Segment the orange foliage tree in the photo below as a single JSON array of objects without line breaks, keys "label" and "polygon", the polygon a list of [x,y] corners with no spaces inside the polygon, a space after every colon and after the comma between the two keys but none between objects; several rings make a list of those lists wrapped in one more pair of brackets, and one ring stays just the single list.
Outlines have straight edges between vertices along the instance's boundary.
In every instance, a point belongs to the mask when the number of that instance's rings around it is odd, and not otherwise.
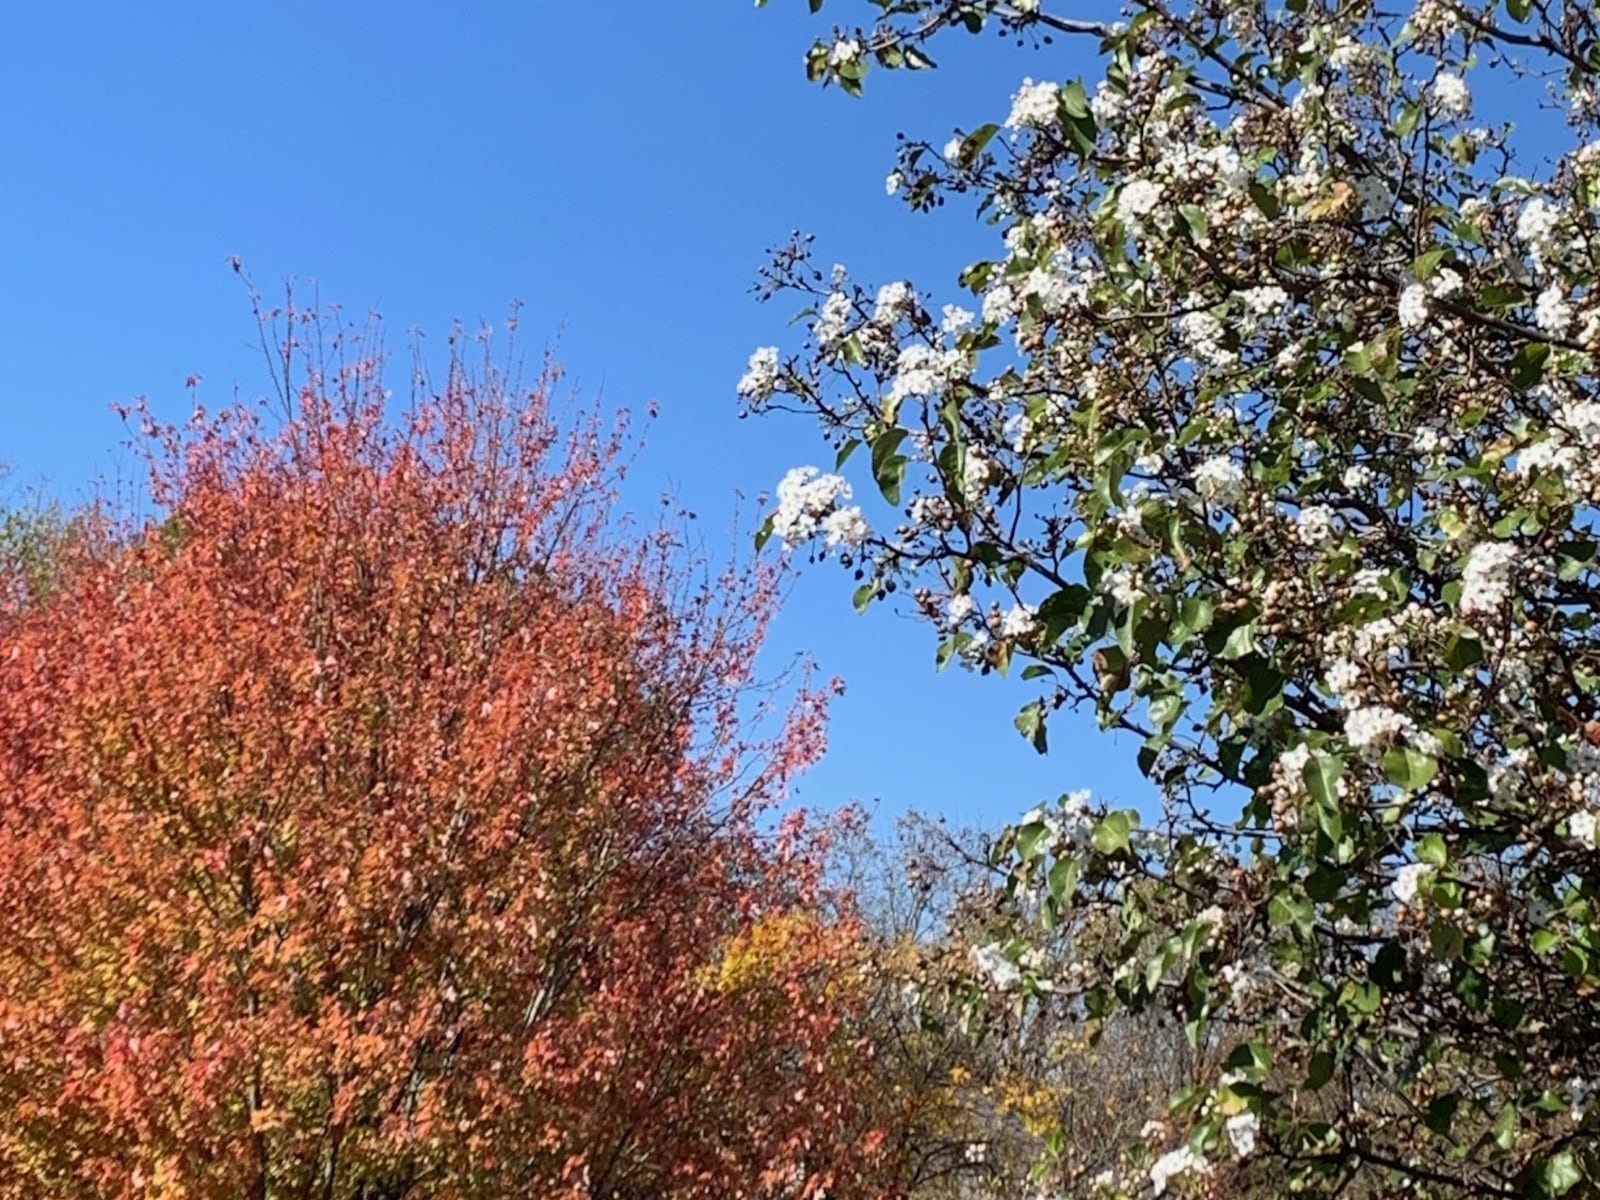
[{"label": "orange foliage tree", "polygon": [[549,370],[529,389],[457,337],[443,387],[419,379],[407,411],[387,417],[375,340],[331,338],[306,370],[296,352],[314,326],[292,314],[280,365],[294,382],[279,413],[239,408],[174,429],[140,416],[161,522],[128,529],[115,552],[64,558],[63,576],[45,599],[0,610],[0,1197],[313,1198],[882,1195],[872,1123],[850,1080],[867,1062],[853,1036],[852,990],[832,980],[856,933],[818,898],[816,858],[794,826],[762,819],[821,746],[820,695],[804,687],[778,721],[752,715],[751,663],[775,594],[771,574],[689,567],[665,537],[635,535],[612,515],[626,437],[592,411],[565,423],[552,405]]}]

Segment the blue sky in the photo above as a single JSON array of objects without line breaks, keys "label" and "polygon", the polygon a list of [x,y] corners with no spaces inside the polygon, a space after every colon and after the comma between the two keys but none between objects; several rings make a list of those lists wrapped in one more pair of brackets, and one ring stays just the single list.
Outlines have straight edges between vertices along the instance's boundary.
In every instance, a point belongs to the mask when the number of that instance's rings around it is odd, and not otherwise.
[{"label": "blue sky", "polygon": [[[551,339],[577,391],[638,411],[660,402],[629,497],[640,510],[669,489],[697,512],[711,548],[728,547],[731,520],[793,465],[829,459],[813,428],[796,416],[738,421],[733,387],[752,347],[782,340],[792,304],[757,305],[749,289],[766,250],[797,227],[815,233],[821,260],[846,262],[859,279],[910,277],[954,300],[954,275],[996,236],[956,207],[933,218],[908,215],[883,194],[897,129],[942,143],[952,126],[1002,118],[1019,77],[1094,74],[1079,46],[1025,55],[994,35],[946,44],[939,72],[874,74],[860,102],[804,83],[802,54],[831,18],[855,21],[867,6],[837,2],[813,18],[799,0],[778,0],[759,13],[746,3],[402,3],[10,5],[0,75],[0,153],[9,181],[0,202],[0,460],[69,501],[98,477],[129,473],[111,403],[144,395],[161,415],[186,413],[185,375],[203,375],[200,399],[213,406],[268,388],[242,286],[225,261],[237,254],[267,294],[293,276],[352,313],[382,312],[396,348],[418,326],[438,349],[452,321],[499,320],[519,298],[525,340]],[[1050,757],[1039,760],[1010,727],[1028,685],[933,672],[931,631],[886,609],[855,615],[847,575],[826,563],[798,580],[772,643],[773,667],[802,649],[849,686],[835,710],[828,761],[806,780],[802,800],[822,807],[854,797],[995,825],[1056,792],[1087,786],[1119,801],[1144,803],[1152,793],[1133,769],[1134,741],[1098,734],[1089,718],[1058,724]]]}]

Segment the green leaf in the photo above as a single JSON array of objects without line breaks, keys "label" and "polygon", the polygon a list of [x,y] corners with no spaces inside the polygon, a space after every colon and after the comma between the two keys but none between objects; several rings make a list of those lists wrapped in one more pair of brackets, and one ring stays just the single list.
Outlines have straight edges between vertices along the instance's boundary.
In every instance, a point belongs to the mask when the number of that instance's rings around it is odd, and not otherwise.
[{"label": "green leaf", "polygon": [[1047,832],[1047,826],[1042,822],[1031,822],[1018,828],[1016,836],[1016,853],[1018,858],[1025,862],[1032,859],[1038,851],[1041,841]]},{"label": "green leaf", "polygon": [[1432,757],[1410,747],[1397,746],[1390,748],[1382,757],[1382,767],[1390,782],[1409,791],[1415,791],[1427,786],[1437,773],[1437,763]]},{"label": "green leaf", "polygon": [[1571,1148],[1560,1151],[1539,1165],[1537,1169],[1537,1179],[1545,1194],[1552,1197],[1564,1195],[1584,1181],[1584,1174]]},{"label": "green leaf", "polygon": [[1048,875],[1048,884],[1051,895],[1060,905],[1068,903],[1076,888],[1080,871],[1078,859],[1069,857],[1058,859],[1052,866]]},{"label": "green leaf", "polygon": [[1301,938],[1310,939],[1314,924],[1314,906],[1307,898],[1285,891],[1281,891],[1272,896],[1268,906],[1268,920],[1274,927],[1292,927]]},{"label": "green leaf", "polygon": [[1492,1135],[1495,1142],[1502,1150],[1509,1151],[1514,1147],[1520,1127],[1520,1118],[1516,1106],[1508,1103],[1501,1109],[1493,1128]]},{"label": "green leaf", "polygon": [[1179,602],[1178,609],[1179,625],[1185,632],[1185,637],[1189,633],[1202,633],[1211,626],[1215,610],[1213,601],[1203,597],[1185,597]]},{"label": "green leaf", "polygon": [[1482,662],[1485,658],[1483,645],[1477,638],[1466,633],[1458,633],[1451,637],[1445,648],[1445,662],[1452,668],[1458,670],[1467,670]]},{"label": "green leaf", "polygon": [[1465,937],[1459,928],[1445,921],[1437,921],[1432,924],[1429,933],[1430,949],[1435,959],[1441,962],[1448,962],[1462,957],[1465,949]]},{"label": "green leaf", "polygon": [[1255,638],[1257,628],[1253,622],[1246,622],[1231,630],[1228,634],[1218,655],[1219,658],[1230,661],[1239,659],[1256,652],[1257,646]]},{"label": "green leaf", "polygon": [[1417,848],[1417,856],[1420,861],[1434,867],[1441,867],[1447,864],[1448,854],[1444,840],[1439,833],[1430,833],[1419,842]]},{"label": "green leaf", "polygon": [[1024,706],[1019,712],[1014,721],[1015,726],[1019,731],[1033,746],[1037,753],[1044,754],[1047,750],[1047,742],[1045,709],[1043,700],[1035,700]]},{"label": "green leaf", "polygon": [[1524,390],[1530,390],[1539,384],[1543,377],[1545,364],[1550,355],[1550,345],[1542,343],[1525,343],[1512,358],[1510,374],[1513,385]]},{"label": "green leaf", "polygon": [[1335,1067],[1335,1058],[1328,1050],[1317,1050],[1312,1055],[1308,1064],[1307,1075],[1307,1085],[1312,1090],[1319,1090],[1332,1079]]},{"label": "green leaf", "polygon": [[1072,80],[1059,89],[1059,99],[1061,106],[1068,115],[1074,118],[1081,119],[1089,116],[1091,112],[1085,87],[1081,80]]},{"label": "green leaf", "polygon": [[897,426],[886,430],[873,439],[871,455],[873,476],[886,502],[897,507],[900,503],[900,491],[907,463],[906,457],[896,453],[899,446],[909,434],[908,430]]},{"label": "green leaf", "polygon": [[1318,751],[1312,753],[1302,771],[1302,779],[1311,798],[1318,806],[1338,808],[1338,784],[1346,766],[1343,758]]},{"label": "green leaf", "polygon": [[1148,711],[1151,721],[1163,731],[1170,731],[1182,715],[1185,705],[1181,695],[1174,693],[1166,693],[1153,697],[1149,702]]},{"label": "green leaf", "polygon": [[1109,855],[1128,849],[1131,833],[1136,823],[1136,815],[1129,810],[1119,810],[1107,814],[1096,826],[1091,836],[1093,847],[1102,854]]}]

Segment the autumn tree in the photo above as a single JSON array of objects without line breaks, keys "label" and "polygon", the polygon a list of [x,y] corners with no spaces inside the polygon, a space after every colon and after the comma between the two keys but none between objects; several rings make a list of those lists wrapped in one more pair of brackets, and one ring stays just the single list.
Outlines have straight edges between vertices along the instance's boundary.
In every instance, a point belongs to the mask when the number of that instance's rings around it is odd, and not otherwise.
[{"label": "autumn tree", "polygon": [[291,309],[276,336],[285,387],[274,400],[168,426],[134,410],[159,519],[120,529],[112,552],[74,559],[38,603],[0,608],[0,1107],[0,1196],[289,1200],[579,1196],[843,1196],[862,1194],[878,1138],[850,1083],[871,1061],[854,1039],[851,992],[828,981],[855,938],[850,919],[819,903],[815,847],[797,816],[774,817],[790,779],[821,750],[821,694],[803,685],[791,705],[753,687],[752,666],[775,595],[772,571],[696,567],[666,533],[636,531],[613,513],[628,436],[594,412],[557,404],[553,369],[524,387],[504,357],[459,336],[437,387],[421,372],[403,412],[388,404],[377,331],[333,331]]},{"label": "autumn tree", "polygon": [[[1030,681],[1018,728],[1042,752],[1056,712],[1072,704],[1132,736],[1161,807],[1145,813],[1066,798],[1034,809],[999,848],[1029,911],[985,966],[991,1000],[1010,982],[1044,1008],[1168,1013],[1218,1064],[1210,1078],[1178,1090],[1116,1172],[1090,1179],[1050,1163],[1056,1187],[1103,1196],[1217,1189],[1223,1163],[1307,1196],[1572,1197],[1600,1194],[1600,850],[1600,471],[1600,292],[1600,23],[1592,4],[1555,0],[1423,0],[1415,4],[1129,0],[1118,21],[1052,0],[812,0],[837,20],[805,58],[810,77],[858,95],[873,72],[930,69],[953,39],[996,31],[1018,50],[1015,81],[954,130],[908,130],[885,186],[914,211],[970,200],[995,230],[990,252],[950,269],[947,287],[818,268],[804,238],[778,250],[763,284],[803,309],[791,343],[756,349],[737,388],[749,407],[799,408],[817,417],[836,464],[893,510],[853,504],[845,476],[800,466],[781,482],[767,535],[849,561],[860,605],[904,603],[935,635],[939,662]],[[1067,961],[1035,953],[1056,926],[1101,921],[1117,935]]]}]

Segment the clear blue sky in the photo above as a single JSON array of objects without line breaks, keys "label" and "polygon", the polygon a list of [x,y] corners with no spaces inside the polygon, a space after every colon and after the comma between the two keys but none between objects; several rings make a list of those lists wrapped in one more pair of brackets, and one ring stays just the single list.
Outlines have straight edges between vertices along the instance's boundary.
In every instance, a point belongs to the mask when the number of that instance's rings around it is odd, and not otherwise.
[{"label": "clear blue sky", "polygon": [[[662,405],[635,478],[638,508],[669,488],[697,511],[712,549],[725,546],[738,492],[750,503],[791,465],[828,459],[812,427],[796,416],[738,422],[733,387],[753,346],[781,340],[793,306],[759,306],[748,291],[766,250],[797,226],[816,233],[822,261],[844,260],[862,280],[909,276],[954,300],[954,274],[996,237],[962,210],[916,218],[883,195],[897,129],[942,143],[952,126],[1002,118],[1021,75],[1063,78],[1095,70],[1076,46],[1023,55],[993,35],[949,45],[940,72],[874,74],[861,102],[804,83],[802,53],[828,25],[794,0],[757,12],[746,2],[438,3],[102,3],[9,5],[0,68],[0,156],[7,177],[0,204],[0,460],[67,500],[127,466],[111,404],[144,394],[162,415],[186,413],[185,375],[202,374],[201,400],[214,406],[267,388],[243,291],[224,260],[238,254],[266,293],[294,275],[351,312],[381,311],[395,343],[414,325],[440,340],[454,318],[498,320],[518,297],[525,339],[556,338],[571,382],[617,406]],[[834,710],[829,760],[805,782],[802,801],[823,807],[852,797],[995,824],[1054,793],[1083,786],[1141,806],[1152,794],[1131,766],[1136,743],[1096,732],[1089,718],[1057,725],[1049,759],[1038,759],[1010,727],[1029,685],[933,672],[931,631],[886,609],[855,615],[847,576],[830,563],[804,573],[776,630],[772,664],[803,648],[850,689]],[[834,0],[822,16],[856,21],[867,6]]]}]

